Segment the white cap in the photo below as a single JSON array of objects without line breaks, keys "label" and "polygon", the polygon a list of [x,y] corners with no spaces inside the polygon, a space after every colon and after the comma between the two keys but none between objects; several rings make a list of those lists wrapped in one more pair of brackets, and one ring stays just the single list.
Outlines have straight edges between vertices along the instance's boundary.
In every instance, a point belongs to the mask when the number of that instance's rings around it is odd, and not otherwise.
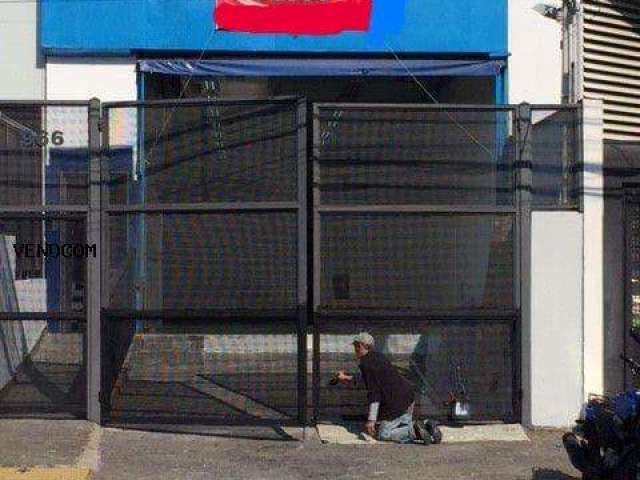
[{"label": "white cap", "polygon": [[374,339],[369,333],[365,332],[361,332],[353,338],[353,343],[359,343],[365,345],[367,345],[373,347],[375,342],[374,343]]}]

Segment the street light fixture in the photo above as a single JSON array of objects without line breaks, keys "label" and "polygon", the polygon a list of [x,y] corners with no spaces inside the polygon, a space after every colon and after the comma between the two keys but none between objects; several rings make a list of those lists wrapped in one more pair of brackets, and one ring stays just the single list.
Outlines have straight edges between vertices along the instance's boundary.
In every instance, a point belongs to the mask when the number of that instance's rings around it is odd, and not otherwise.
[{"label": "street light fixture", "polygon": [[533,10],[544,16],[555,20],[559,20],[561,15],[562,8],[552,5],[539,3],[534,6]]}]

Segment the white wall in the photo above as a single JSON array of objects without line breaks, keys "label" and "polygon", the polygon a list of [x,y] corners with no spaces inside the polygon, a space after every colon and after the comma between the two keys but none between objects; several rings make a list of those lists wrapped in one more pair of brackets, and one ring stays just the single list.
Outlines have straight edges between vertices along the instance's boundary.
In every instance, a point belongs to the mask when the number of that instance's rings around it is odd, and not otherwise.
[{"label": "white wall", "polygon": [[560,0],[509,0],[509,50],[511,54],[509,61],[508,79],[509,91],[509,103],[515,104],[523,102],[534,103],[560,103],[562,88],[562,53],[561,49],[562,31],[561,23],[545,17],[532,9],[538,3],[560,5]]},{"label": "white wall", "polygon": [[102,101],[124,101],[137,99],[136,66],[135,58],[64,58],[48,57],[46,67],[46,94],[48,100],[87,100],[93,97],[97,97]]},{"label": "white wall", "polygon": [[584,326],[584,357],[585,395],[591,393],[600,394],[604,393],[605,339],[604,302],[604,181],[602,168],[604,152],[603,137],[603,106],[601,100],[585,100],[583,125],[584,133],[583,157],[584,169],[582,181],[584,192],[583,206],[584,212],[584,288],[583,296]]},{"label": "white wall", "polygon": [[37,40],[37,26],[38,2],[31,0],[19,0],[11,2],[0,2],[0,99],[7,100],[37,100],[44,98],[44,69],[38,57]]},{"label": "white wall", "polygon": [[531,329],[531,351],[530,367],[531,377],[530,418],[525,422],[535,426],[562,427],[571,425],[579,413],[583,401],[582,348],[582,254],[583,228],[582,215],[577,212],[533,212],[532,219]]}]

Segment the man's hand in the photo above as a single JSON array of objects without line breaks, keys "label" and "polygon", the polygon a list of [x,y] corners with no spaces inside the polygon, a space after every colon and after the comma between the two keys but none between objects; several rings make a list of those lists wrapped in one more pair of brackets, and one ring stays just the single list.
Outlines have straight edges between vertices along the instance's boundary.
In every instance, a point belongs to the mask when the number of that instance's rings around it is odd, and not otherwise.
[{"label": "man's hand", "polygon": [[376,431],[375,422],[373,421],[367,421],[365,425],[364,431],[370,436],[374,438],[375,438]]},{"label": "man's hand", "polygon": [[353,377],[347,374],[343,371],[338,371],[335,377],[335,378],[338,382],[342,384],[346,384],[352,381]]}]

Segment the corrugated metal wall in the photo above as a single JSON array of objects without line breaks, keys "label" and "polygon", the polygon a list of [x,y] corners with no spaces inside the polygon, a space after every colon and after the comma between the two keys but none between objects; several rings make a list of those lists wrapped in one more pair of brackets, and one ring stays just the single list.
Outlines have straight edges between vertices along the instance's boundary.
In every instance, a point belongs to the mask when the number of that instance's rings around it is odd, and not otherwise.
[{"label": "corrugated metal wall", "polygon": [[632,0],[583,0],[584,15],[583,30],[584,75],[583,82],[585,98],[598,98],[604,100],[605,139],[640,141],[640,2]]}]

